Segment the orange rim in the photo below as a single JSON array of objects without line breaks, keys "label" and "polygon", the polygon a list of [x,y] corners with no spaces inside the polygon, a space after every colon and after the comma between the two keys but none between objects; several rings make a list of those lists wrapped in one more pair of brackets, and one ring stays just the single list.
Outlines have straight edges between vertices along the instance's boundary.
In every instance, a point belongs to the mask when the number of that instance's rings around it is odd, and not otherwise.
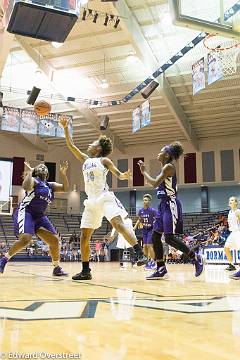
[{"label": "orange rim", "polygon": [[216,35],[210,34],[212,35],[208,35],[203,41],[203,43],[205,47],[206,48],[211,51],[219,52],[229,50],[235,48],[240,48],[240,43],[231,45],[232,46],[222,47],[216,47],[218,48],[210,47],[207,43],[206,45],[207,40],[210,40],[208,39],[218,36]]}]

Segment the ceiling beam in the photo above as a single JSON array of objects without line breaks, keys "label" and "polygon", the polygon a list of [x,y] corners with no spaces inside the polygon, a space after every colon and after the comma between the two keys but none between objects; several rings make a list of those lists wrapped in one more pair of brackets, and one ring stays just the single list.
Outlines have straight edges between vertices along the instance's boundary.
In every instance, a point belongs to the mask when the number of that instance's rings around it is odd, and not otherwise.
[{"label": "ceiling beam", "polygon": [[4,29],[3,31],[0,31],[0,76],[2,75],[3,69],[5,65],[7,58],[9,54],[12,42],[13,42],[14,36],[15,35],[11,34]]},{"label": "ceiling beam", "polygon": [[45,59],[50,60],[48,59],[52,60],[56,59],[60,57],[62,58],[72,56],[76,56],[76,52],[77,52],[78,56],[80,54],[93,53],[94,51],[98,51],[101,53],[105,50],[116,48],[116,47],[120,49],[120,47],[124,46],[128,46],[132,44],[128,43],[130,42],[125,40],[124,41],[114,42],[114,44],[110,43],[104,45],[100,45],[93,47],[94,46],[79,49],[76,51],[76,49],[65,51],[64,50],[64,49],[53,55],[54,54],[47,55],[46,54]]},{"label": "ceiling beam", "polygon": [[[20,36],[16,36],[17,40],[21,46],[35,63],[39,66],[58,93],[62,95],[64,94],[64,88],[60,88],[54,84],[53,77],[54,73],[54,69],[49,62],[42,57],[39,62],[39,55],[38,51],[29,45],[26,39]],[[90,124],[96,131],[98,135],[101,135],[102,133],[99,127],[100,120],[94,111],[94,110],[89,109],[87,105],[83,103],[82,104],[73,102],[71,104],[73,108],[77,109],[84,117],[84,118],[88,120]],[[120,139],[113,133],[108,129],[103,133],[112,139],[115,148],[117,148],[120,152],[124,153],[124,146]]]},{"label": "ceiling beam", "polygon": [[[119,15],[125,18],[124,20],[121,20],[121,25],[128,33],[136,50],[137,55],[138,55],[147,69],[150,73],[160,66],[152,50],[144,36],[142,30],[137,21],[135,17],[131,12],[125,0],[120,0],[122,1],[117,2],[112,5],[117,11]],[[192,144],[197,151],[198,148],[198,143],[196,135],[189,122],[176,97],[168,83],[164,78],[161,83],[161,93],[170,108],[172,113],[180,126],[186,137]]]}]

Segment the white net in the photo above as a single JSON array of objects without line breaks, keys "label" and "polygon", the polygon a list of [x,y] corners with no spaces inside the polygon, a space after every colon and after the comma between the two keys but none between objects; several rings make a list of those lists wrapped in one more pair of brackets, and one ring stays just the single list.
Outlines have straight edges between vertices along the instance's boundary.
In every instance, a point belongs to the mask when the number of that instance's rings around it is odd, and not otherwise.
[{"label": "white net", "polygon": [[239,51],[239,49],[235,48],[231,48],[233,49],[224,50],[216,53],[217,58],[218,57],[223,75],[226,77],[227,76],[234,75],[237,71],[237,62]]},{"label": "white net", "polygon": [[204,42],[204,46],[218,59],[221,69],[222,73],[224,77],[234,75],[237,71],[238,62],[238,58],[240,50],[240,43],[236,40],[227,40],[219,36],[209,36]]}]

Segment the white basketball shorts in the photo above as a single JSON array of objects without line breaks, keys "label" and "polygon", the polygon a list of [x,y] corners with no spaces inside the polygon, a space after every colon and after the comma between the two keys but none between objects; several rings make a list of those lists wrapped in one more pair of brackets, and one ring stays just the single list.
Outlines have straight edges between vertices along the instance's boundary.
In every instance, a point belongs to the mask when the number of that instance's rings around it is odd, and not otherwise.
[{"label": "white basketball shorts", "polygon": [[[133,247],[125,240],[125,239],[120,233],[117,238],[117,242],[116,247],[120,249],[125,249]],[[124,224],[128,229],[131,233],[132,231],[133,236],[135,236],[134,230],[133,229],[132,220],[129,218],[123,220]]]},{"label": "white basketball shorts", "polygon": [[115,217],[120,215],[123,219],[128,216],[128,214],[124,207],[121,203],[116,197],[113,192],[106,192],[97,198],[86,199],[84,202],[85,209],[84,209],[81,221],[81,228],[85,228],[96,229],[100,227],[102,223],[103,216],[105,216],[109,222]]},{"label": "white basketball shorts", "polygon": [[240,231],[235,231],[231,232],[227,239],[225,243],[225,247],[232,249],[236,249],[236,250],[240,249]]}]

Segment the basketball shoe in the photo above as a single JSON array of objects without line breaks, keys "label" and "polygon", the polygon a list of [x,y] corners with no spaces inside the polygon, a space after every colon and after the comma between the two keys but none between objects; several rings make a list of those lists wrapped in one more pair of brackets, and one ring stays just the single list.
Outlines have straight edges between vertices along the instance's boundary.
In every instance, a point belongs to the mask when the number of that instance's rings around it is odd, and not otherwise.
[{"label": "basketball shoe", "polygon": [[235,271],[236,269],[236,268],[233,264],[229,264],[229,266],[224,269],[227,271]]},{"label": "basketball shoe", "polygon": [[92,278],[91,274],[91,270],[89,268],[89,271],[83,271],[73,276],[72,277],[73,280],[91,280]]},{"label": "basketball shoe", "polygon": [[146,280],[157,280],[164,279],[168,278],[168,274],[166,266],[162,266],[162,267],[156,269],[154,273],[150,274],[152,275],[146,277]]},{"label": "basketball shoe", "polygon": [[231,279],[240,280],[240,269],[239,271],[229,276]]},{"label": "basketball shoe", "polygon": [[64,271],[60,266],[56,266],[53,271],[53,274],[51,275],[56,276],[68,276],[68,273],[64,272]]},{"label": "basketball shoe", "polygon": [[204,269],[204,263],[203,258],[200,254],[196,254],[196,257],[193,263],[194,263],[195,267],[195,277],[199,277],[202,273]]}]

